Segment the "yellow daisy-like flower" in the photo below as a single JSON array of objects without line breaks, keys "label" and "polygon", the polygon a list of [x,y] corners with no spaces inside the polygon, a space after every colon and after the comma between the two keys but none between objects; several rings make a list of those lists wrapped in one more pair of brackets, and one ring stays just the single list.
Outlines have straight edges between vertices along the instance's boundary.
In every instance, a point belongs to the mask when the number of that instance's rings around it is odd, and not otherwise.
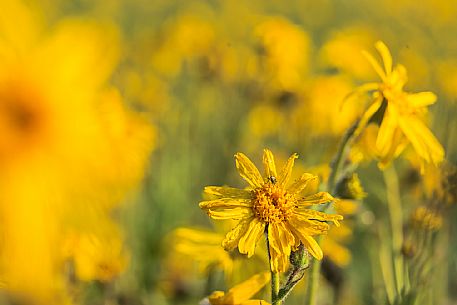
[{"label": "yellow daisy-like flower", "polygon": [[312,236],[326,233],[330,227],[325,221],[333,221],[337,226],[343,217],[339,215],[330,215],[308,208],[315,204],[322,204],[332,201],[333,197],[327,191],[305,196],[300,195],[308,183],[318,177],[307,173],[303,174],[297,181],[287,187],[295,160],[298,156],[293,153],[278,176],[273,155],[270,150],[264,149],[263,162],[265,169],[265,178],[263,178],[255,165],[241,152],[235,155],[236,165],[240,175],[249,185],[250,189],[240,189],[229,187],[207,186],[204,191],[215,199],[199,203],[201,208],[206,211],[211,218],[224,220],[229,219],[239,220],[238,224],[228,233],[222,243],[223,247],[228,251],[238,247],[240,253],[247,254],[250,258],[254,253],[256,244],[264,232],[268,235],[271,268],[272,272],[282,272],[286,270],[289,256],[291,251],[297,249],[301,242],[315,258],[322,259],[323,255],[322,250]]},{"label": "yellow daisy-like flower", "polygon": [[376,147],[380,160],[379,164],[381,168],[389,164],[390,161],[402,152],[409,142],[411,143],[414,149],[421,158],[426,162],[436,164],[440,163],[444,157],[444,149],[429,129],[424,123],[421,117],[426,113],[427,109],[426,107],[436,102],[436,95],[431,92],[409,93],[405,92],[403,88],[407,80],[407,73],[405,67],[399,64],[393,68],[392,63],[392,58],[389,50],[383,42],[379,41],[374,45],[382,57],[384,69],[369,53],[365,52],[364,53],[374,69],[381,78],[382,82],[378,83],[369,83],[361,86],[356,92],[363,92],[375,90],[373,95],[374,99],[372,104],[368,108],[361,119],[358,130],[359,132],[369,123],[371,119],[376,113],[384,111],[378,134],[376,140]]}]

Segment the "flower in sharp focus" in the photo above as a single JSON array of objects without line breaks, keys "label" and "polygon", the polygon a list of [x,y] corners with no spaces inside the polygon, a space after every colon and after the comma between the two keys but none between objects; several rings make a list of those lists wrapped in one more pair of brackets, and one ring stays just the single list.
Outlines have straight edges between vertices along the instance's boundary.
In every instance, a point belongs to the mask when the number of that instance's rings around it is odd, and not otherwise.
[{"label": "flower in sharp focus", "polygon": [[239,284],[230,289],[227,293],[220,291],[216,291],[209,296],[207,302],[201,304],[220,305],[269,305],[269,303],[265,301],[261,300],[250,300],[250,298],[263,288],[270,280],[270,276],[268,272],[258,274]]},{"label": "flower in sharp focus", "polygon": [[206,211],[211,218],[220,220],[231,219],[239,220],[238,224],[228,233],[222,243],[223,247],[227,250],[231,250],[237,247],[241,253],[252,256],[255,251],[256,244],[264,232],[268,235],[269,249],[271,257],[271,270],[275,272],[282,272],[286,270],[291,250],[296,250],[301,242],[312,256],[321,260],[324,254],[313,236],[326,233],[329,228],[327,221],[333,221],[337,226],[343,217],[339,215],[331,215],[308,208],[315,204],[324,204],[332,201],[333,197],[328,192],[321,192],[306,196],[299,195],[308,184],[318,177],[307,173],[303,174],[297,181],[287,187],[295,160],[298,156],[293,153],[278,176],[273,155],[270,150],[264,149],[263,162],[265,169],[265,178],[263,178],[255,165],[241,152],[235,155],[236,165],[240,175],[249,185],[250,189],[241,189],[226,187],[209,186],[205,188],[205,193],[209,194],[216,199],[201,202],[199,207]]},{"label": "flower in sharp focus", "polygon": [[436,102],[436,96],[433,92],[406,93],[403,88],[407,80],[407,71],[403,65],[392,66],[392,58],[389,50],[383,42],[378,41],[375,45],[382,58],[384,69],[368,52],[363,53],[381,79],[381,83],[371,83],[365,84],[358,88],[356,92],[365,92],[374,90],[372,103],[367,109],[361,119],[357,133],[361,132],[366,125],[374,119],[375,114],[380,113],[382,118],[376,140],[376,148],[380,161],[378,165],[382,168],[388,165],[390,161],[399,155],[410,142],[415,150],[424,162],[436,164],[440,163],[444,157],[444,149],[423,121],[423,117],[427,111],[426,107]]}]

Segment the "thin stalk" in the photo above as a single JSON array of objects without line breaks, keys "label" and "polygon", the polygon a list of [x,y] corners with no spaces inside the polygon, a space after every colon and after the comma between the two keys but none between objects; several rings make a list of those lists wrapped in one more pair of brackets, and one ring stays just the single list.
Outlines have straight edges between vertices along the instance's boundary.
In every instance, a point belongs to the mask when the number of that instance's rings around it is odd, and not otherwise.
[{"label": "thin stalk", "polygon": [[282,303],[281,299],[278,296],[280,288],[279,277],[279,273],[275,272],[271,269],[271,257],[269,241],[268,236],[268,226],[265,231],[266,243],[269,262],[271,275],[271,297],[272,305],[281,305]]},{"label": "thin stalk", "polygon": [[386,187],[388,208],[391,227],[392,241],[391,247],[396,287],[397,294],[400,295],[404,287],[404,263],[401,249],[403,242],[403,218],[400,195],[399,183],[397,175],[392,164],[383,171]]},{"label": "thin stalk", "polygon": [[[311,270],[308,282],[306,303],[304,304],[312,305],[316,304],[317,293],[318,289],[320,272],[321,266],[321,261],[315,259],[312,261]],[[315,239],[319,245],[322,239],[322,236],[320,236]]]}]

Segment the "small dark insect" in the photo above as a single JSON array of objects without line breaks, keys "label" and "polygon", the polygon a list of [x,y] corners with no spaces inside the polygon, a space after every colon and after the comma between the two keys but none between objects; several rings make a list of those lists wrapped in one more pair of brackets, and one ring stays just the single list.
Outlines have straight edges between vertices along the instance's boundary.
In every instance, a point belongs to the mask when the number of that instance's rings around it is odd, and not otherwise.
[{"label": "small dark insect", "polygon": [[267,179],[273,184],[275,184],[277,181],[275,176],[271,176]]}]

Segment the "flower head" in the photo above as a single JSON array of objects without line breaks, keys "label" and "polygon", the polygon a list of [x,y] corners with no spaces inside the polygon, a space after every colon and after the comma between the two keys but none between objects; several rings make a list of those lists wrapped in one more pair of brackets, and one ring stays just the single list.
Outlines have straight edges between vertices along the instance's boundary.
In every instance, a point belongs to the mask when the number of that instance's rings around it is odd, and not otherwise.
[{"label": "flower head", "polygon": [[428,111],[426,107],[436,102],[436,95],[431,92],[407,93],[403,89],[407,81],[407,71],[403,65],[392,66],[392,57],[384,42],[378,41],[375,45],[383,60],[383,68],[368,52],[363,53],[381,79],[381,83],[369,83],[361,86],[357,91],[361,92],[375,90],[373,94],[373,102],[365,112],[360,121],[358,131],[359,133],[374,118],[375,114],[381,114],[382,118],[376,140],[376,147],[380,161],[380,168],[388,165],[390,161],[401,153],[410,142],[418,155],[426,162],[436,164],[440,163],[444,157],[444,149],[422,120],[423,115]]},{"label": "flower head", "polygon": [[305,246],[309,253],[319,260],[323,257],[322,250],[312,236],[326,233],[329,228],[327,221],[331,221],[338,225],[338,221],[343,217],[339,215],[330,215],[308,208],[314,204],[322,204],[332,201],[333,197],[325,191],[305,196],[300,195],[307,185],[307,184],[318,177],[305,173],[295,182],[287,187],[295,160],[298,156],[294,154],[290,157],[281,172],[277,173],[273,155],[270,150],[264,149],[263,162],[265,170],[265,179],[260,173],[255,165],[243,154],[238,152],[235,156],[236,166],[240,175],[249,185],[249,189],[210,186],[205,188],[205,193],[210,194],[215,199],[201,202],[200,207],[206,211],[212,219],[235,219],[240,221],[226,236],[222,243],[223,247],[227,250],[232,250],[237,247],[241,253],[246,254],[250,257],[254,254],[256,244],[265,231],[268,237],[271,260],[271,269],[275,272],[285,271],[291,250],[296,250],[301,243]]}]

